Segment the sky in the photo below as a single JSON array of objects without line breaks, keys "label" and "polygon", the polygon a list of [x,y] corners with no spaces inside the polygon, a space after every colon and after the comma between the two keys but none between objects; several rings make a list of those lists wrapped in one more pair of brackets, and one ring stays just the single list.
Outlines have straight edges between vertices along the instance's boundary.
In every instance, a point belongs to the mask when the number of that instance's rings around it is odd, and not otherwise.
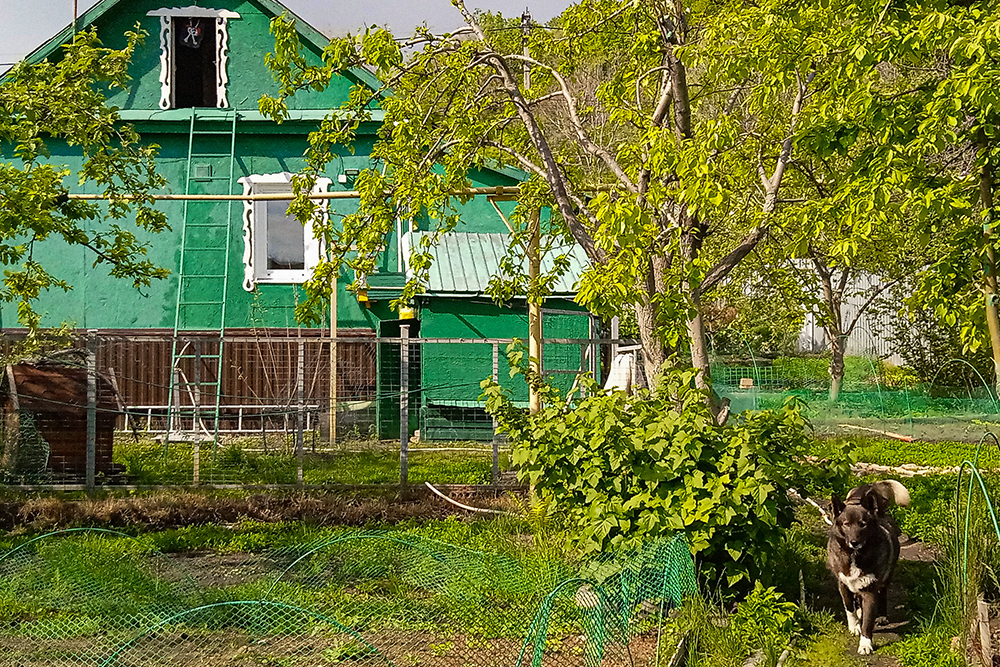
[{"label": "sky", "polygon": [[[433,31],[446,31],[462,25],[461,16],[448,0],[282,0],[287,7],[325,34],[335,36],[353,32],[366,25],[387,25],[396,33],[407,36],[419,23],[426,22]],[[72,21],[73,0],[0,0],[0,71],[25,56]],[[468,7],[502,13],[507,16],[519,16],[527,7],[536,21],[546,21],[555,16],[570,4],[570,0],[466,0]],[[196,4],[212,6],[211,0],[164,0],[164,5],[169,7]],[[96,4],[96,0],[78,0],[80,14]]]}]

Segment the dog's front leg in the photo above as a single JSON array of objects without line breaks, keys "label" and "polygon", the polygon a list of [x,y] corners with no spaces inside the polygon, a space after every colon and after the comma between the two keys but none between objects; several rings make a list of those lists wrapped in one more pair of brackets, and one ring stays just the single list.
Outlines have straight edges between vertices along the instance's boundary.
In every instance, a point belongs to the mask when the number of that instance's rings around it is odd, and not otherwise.
[{"label": "dog's front leg", "polygon": [[879,596],[877,592],[871,591],[863,591],[860,593],[861,601],[861,634],[859,642],[858,653],[862,655],[870,655],[873,651],[872,639],[877,612]]},{"label": "dog's front leg", "polygon": [[842,597],[845,610],[848,630],[851,634],[858,635],[861,631],[861,608],[857,603],[855,594],[842,582],[839,582],[839,591]]}]

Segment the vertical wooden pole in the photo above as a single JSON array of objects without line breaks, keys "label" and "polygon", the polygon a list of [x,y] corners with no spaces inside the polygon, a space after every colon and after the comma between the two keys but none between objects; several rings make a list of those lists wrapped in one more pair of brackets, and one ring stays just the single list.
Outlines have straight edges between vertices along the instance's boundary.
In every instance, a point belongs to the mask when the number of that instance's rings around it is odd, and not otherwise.
[{"label": "vertical wooden pole", "polygon": [[[532,298],[529,293],[528,302],[529,336],[529,367],[539,378],[542,373],[542,321],[541,304],[537,298]],[[537,210],[532,212],[531,225],[531,238],[528,250],[529,274],[529,290],[536,289],[540,273],[540,212]],[[532,415],[540,410],[541,405],[539,393],[532,384],[529,388],[529,410]]]},{"label": "vertical wooden pole", "polygon": [[297,401],[296,418],[296,439],[295,443],[297,462],[297,484],[302,485],[304,480],[303,470],[304,452],[304,423],[303,419],[304,399],[304,372],[305,350],[304,341],[300,336],[298,341],[297,352],[296,377],[296,397]]},{"label": "vertical wooden pole", "polygon": [[[983,235],[987,258],[984,274],[984,304],[994,364],[994,391],[996,396],[1000,397],[1000,289],[998,289],[997,264],[993,247],[993,227],[994,221],[993,212],[994,202],[993,191],[994,181],[993,166],[987,162],[982,168],[979,181],[980,195],[980,202],[985,215]],[[980,150],[988,156],[988,146],[985,136],[981,135],[978,142]]]},{"label": "vertical wooden pole", "polygon": [[[542,370],[542,338],[541,303],[528,297],[529,334],[529,365],[532,371],[540,377]],[[529,292],[536,288],[540,274],[540,210],[532,211],[530,223],[531,227],[528,252],[529,274]],[[525,57],[530,57],[529,39],[531,28],[531,16],[527,9],[522,15],[522,52]],[[534,386],[529,386],[529,410],[531,414],[537,413],[541,408],[540,397]],[[529,63],[523,62],[523,86],[526,95],[531,85],[531,76]]]},{"label": "vertical wooden pole", "polygon": [[196,439],[193,445],[193,478],[192,482],[194,486],[198,486],[200,483],[200,441]]},{"label": "vertical wooden pole", "polygon": [[588,315],[588,331],[591,342],[589,349],[590,356],[588,369],[593,379],[599,383],[601,379],[599,375],[600,367],[600,344],[596,341],[600,339],[601,328],[597,319],[594,315]]},{"label": "vertical wooden pole", "polygon": [[97,330],[88,330],[86,371],[87,375],[87,417],[86,440],[86,486],[88,490],[93,490],[96,483],[96,437],[97,415],[97,383],[96,366]]},{"label": "vertical wooden pole", "polygon": [[400,401],[399,405],[400,415],[400,481],[401,487],[405,487],[408,482],[409,407],[409,325],[401,325],[400,330]]},{"label": "vertical wooden pole", "polygon": [[[498,457],[499,439],[497,431],[498,423],[495,416],[492,421],[493,432],[492,443],[492,470],[491,477],[493,486],[497,486],[499,481],[499,466]],[[493,378],[497,382],[499,382],[499,343],[495,342],[492,345]]]},{"label": "vertical wooden pole", "polygon": [[337,310],[338,304],[338,290],[337,271],[331,281],[330,330],[330,368],[329,372],[330,378],[329,419],[329,444],[331,448],[336,444],[338,379],[337,375],[338,353],[337,346],[338,324]]}]

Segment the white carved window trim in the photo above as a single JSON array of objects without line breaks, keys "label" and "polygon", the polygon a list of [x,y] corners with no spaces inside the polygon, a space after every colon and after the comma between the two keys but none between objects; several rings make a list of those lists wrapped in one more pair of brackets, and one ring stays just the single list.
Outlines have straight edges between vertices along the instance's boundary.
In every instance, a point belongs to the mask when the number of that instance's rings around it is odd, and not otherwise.
[{"label": "white carved window trim", "polygon": [[160,61],[161,70],[159,79],[161,86],[160,108],[165,110],[174,108],[173,88],[174,70],[174,63],[172,27],[174,18],[207,18],[214,19],[216,28],[216,56],[217,108],[225,108],[229,106],[227,97],[228,77],[227,71],[228,55],[228,19],[241,19],[240,14],[229,10],[193,6],[166,8],[148,11],[147,16],[159,16],[161,25],[160,36],[160,46],[161,50]]},{"label": "white carved window trim", "polygon": [[[304,233],[305,255],[305,269],[268,269],[266,259],[266,201],[244,200],[243,229],[244,250],[243,259],[245,269],[243,289],[251,293],[258,283],[301,284],[310,278],[322,255],[321,243],[315,236],[312,223],[305,225]],[[292,192],[292,174],[287,172],[272,174],[254,174],[238,179],[244,190],[243,195]],[[316,221],[325,224],[329,221],[328,200],[317,200],[319,211]],[[312,190],[313,194],[327,192],[333,180],[327,178],[318,178]]]}]

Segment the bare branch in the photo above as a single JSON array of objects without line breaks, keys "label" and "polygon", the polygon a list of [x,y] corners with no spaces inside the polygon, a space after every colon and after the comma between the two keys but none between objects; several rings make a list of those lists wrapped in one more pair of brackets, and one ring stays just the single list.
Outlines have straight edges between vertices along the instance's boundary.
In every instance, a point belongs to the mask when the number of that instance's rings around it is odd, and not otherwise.
[{"label": "bare branch", "polygon": [[899,276],[892,280],[879,286],[866,300],[859,308],[855,316],[852,320],[849,326],[844,333],[849,335],[858,323],[862,315],[874,302],[882,293],[903,279],[904,276]]},{"label": "bare branch", "polygon": [[555,69],[532,58],[515,54],[507,56],[511,60],[521,61],[546,70],[557,81],[566,104],[570,121],[575,131],[581,146],[590,153],[601,159],[629,191],[638,194],[638,188],[628,176],[623,169],[608,151],[591,140],[584,127],[579,117],[576,101],[572,94],[564,77]]}]

